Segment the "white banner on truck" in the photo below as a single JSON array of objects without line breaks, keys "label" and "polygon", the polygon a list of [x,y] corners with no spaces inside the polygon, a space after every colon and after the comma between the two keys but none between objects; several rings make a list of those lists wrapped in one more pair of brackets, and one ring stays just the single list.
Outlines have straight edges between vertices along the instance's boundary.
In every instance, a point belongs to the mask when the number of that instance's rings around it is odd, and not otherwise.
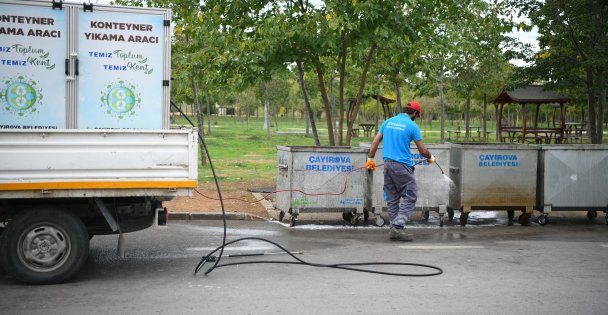
[{"label": "white banner on truck", "polygon": [[44,7],[21,5],[0,4],[0,129],[57,129],[66,127],[66,98],[65,61],[67,54],[67,46],[66,15],[63,10],[53,10],[50,6]]},{"label": "white banner on truck", "polygon": [[78,20],[79,79],[78,116],[78,128],[121,128],[154,129],[162,128],[162,104],[163,56],[164,28],[162,15],[141,14],[117,12],[104,12],[99,10],[92,12],[79,11]]}]

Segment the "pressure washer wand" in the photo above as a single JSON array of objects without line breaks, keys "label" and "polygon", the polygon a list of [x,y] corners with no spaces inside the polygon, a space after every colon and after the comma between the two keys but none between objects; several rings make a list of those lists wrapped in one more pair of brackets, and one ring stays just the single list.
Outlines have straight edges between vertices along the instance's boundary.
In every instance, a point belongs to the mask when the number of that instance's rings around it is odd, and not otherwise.
[{"label": "pressure washer wand", "polygon": [[[441,167],[437,162],[435,159],[435,162],[434,162],[440,170],[443,175],[445,175],[445,173]],[[428,161],[425,159],[423,160],[421,160],[415,163],[414,162],[414,166],[415,166],[422,163],[423,162]]]},{"label": "pressure washer wand", "polygon": [[435,162],[434,162],[441,171],[442,174],[445,175],[445,173],[443,169],[441,167],[435,159]]}]

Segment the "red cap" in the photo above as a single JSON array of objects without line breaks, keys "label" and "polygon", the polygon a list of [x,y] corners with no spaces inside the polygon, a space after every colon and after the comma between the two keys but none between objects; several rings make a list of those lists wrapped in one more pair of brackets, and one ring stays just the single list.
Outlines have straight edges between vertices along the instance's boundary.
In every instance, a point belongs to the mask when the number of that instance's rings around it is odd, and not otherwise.
[{"label": "red cap", "polygon": [[407,106],[408,107],[418,112],[417,117],[420,117],[421,111],[421,106],[418,102],[414,101],[412,101],[408,103]]}]

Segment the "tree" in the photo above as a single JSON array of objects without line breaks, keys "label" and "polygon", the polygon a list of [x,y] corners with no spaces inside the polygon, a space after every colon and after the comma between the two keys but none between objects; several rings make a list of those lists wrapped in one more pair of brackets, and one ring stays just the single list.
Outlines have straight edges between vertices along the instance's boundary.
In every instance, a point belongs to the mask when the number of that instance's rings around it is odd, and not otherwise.
[{"label": "tree", "polygon": [[549,87],[567,91],[577,95],[579,90],[586,94],[588,133],[590,143],[603,143],[603,119],[606,106],[606,95],[608,67],[608,33],[607,29],[608,21],[608,2],[600,0],[548,0],[543,2],[528,0],[518,3],[523,12],[528,14],[533,24],[537,26],[540,34],[539,38],[540,52],[531,59],[534,63],[528,73],[531,79],[542,79]]},{"label": "tree", "polygon": [[[234,84],[241,89],[249,85],[269,82],[277,69],[284,69],[289,65],[299,63],[304,73],[304,63],[310,61],[307,52],[311,50],[306,48],[305,34],[314,34],[313,30],[317,28],[313,21],[305,18],[306,13],[311,12],[312,8],[307,1],[283,1],[261,0],[246,1],[210,0],[201,5],[202,9],[215,21],[214,26],[220,30],[219,34],[224,38],[226,50],[225,55],[229,56],[225,67],[231,70],[227,73],[235,80]],[[314,141],[319,144],[313,116],[309,116],[312,120]],[[301,91],[306,94],[306,89]],[[305,102],[308,107],[309,102]],[[216,73],[222,75],[225,73]]]},{"label": "tree", "polygon": [[288,100],[290,84],[288,80],[287,69],[282,69],[272,74],[272,79],[266,82],[263,82],[257,85],[256,90],[256,95],[259,100],[263,100],[265,107],[265,113],[264,128],[267,128],[267,139],[270,139],[271,112],[275,112],[275,127],[278,127],[277,115],[279,107]]},{"label": "tree", "polygon": [[[347,125],[347,131],[344,144],[350,145],[353,125],[357,117],[362,102],[368,73],[380,43],[387,41],[394,37],[413,34],[407,19],[406,11],[413,10],[407,6],[408,1],[394,1],[390,2],[378,1],[347,1],[329,0],[325,2],[327,14],[331,17],[328,24],[339,46],[338,54],[340,79],[339,84],[339,104],[340,110],[339,137],[341,146],[343,123],[345,117]],[[349,48],[353,57],[351,62],[361,69],[361,75],[358,80],[358,87],[355,101],[348,115],[344,116],[344,92],[346,80],[346,67]],[[421,1],[414,4],[418,6],[426,1]]]},{"label": "tree", "polygon": [[259,105],[259,100],[256,96],[256,93],[253,88],[249,88],[239,93],[237,97],[237,104],[241,110],[245,111],[246,117],[247,128],[249,128],[249,121],[250,115]]},{"label": "tree", "polygon": [[466,12],[466,16],[454,22],[453,26],[448,28],[449,36],[455,48],[446,60],[447,68],[451,75],[451,85],[466,98],[465,117],[465,140],[470,139],[470,122],[471,100],[474,91],[497,69],[495,65],[503,63],[507,60],[502,53],[501,45],[504,39],[502,34],[511,30],[511,23],[500,16],[509,8],[500,3],[490,3],[480,0],[468,1],[461,12]]}]

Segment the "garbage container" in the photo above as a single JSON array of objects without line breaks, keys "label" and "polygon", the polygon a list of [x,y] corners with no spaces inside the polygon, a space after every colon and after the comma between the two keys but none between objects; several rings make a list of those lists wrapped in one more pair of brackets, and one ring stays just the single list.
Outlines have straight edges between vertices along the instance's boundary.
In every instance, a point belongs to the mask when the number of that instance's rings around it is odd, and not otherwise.
[{"label": "garbage container", "polygon": [[342,212],[343,219],[355,225],[362,219],[368,217],[369,213],[371,196],[368,183],[371,178],[370,172],[364,168],[367,158],[368,150],[364,148],[342,147],[277,146],[277,186],[276,203],[280,213],[278,219],[282,220],[286,212],[291,215],[291,226],[295,225],[299,214],[305,212]]},{"label": "garbage container", "polygon": [[[413,162],[417,163],[415,167],[415,174],[418,187],[418,198],[415,207],[416,210],[421,210],[424,220],[428,220],[430,211],[437,211],[440,217],[440,226],[443,226],[444,220],[444,215],[447,211],[447,207],[449,199],[449,193],[451,180],[447,176],[450,174],[442,174],[441,170],[435,165],[429,165],[426,160],[418,151],[416,146],[412,145],[410,149],[412,154]],[[385,210],[387,206],[384,196],[384,179],[382,166],[379,166],[373,174],[372,185],[372,209],[376,212],[380,212],[377,209]],[[435,156],[438,163],[449,167],[450,155],[450,144],[426,144],[427,149]],[[380,144],[375,155],[375,161],[377,165],[383,165],[382,144]],[[363,143],[359,145],[368,149],[372,146],[370,143]]]},{"label": "garbage container", "polygon": [[579,144],[559,145],[543,146],[540,151],[539,158],[538,204],[537,208],[543,212],[537,219],[542,226],[548,223],[548,214],[552,211],[587,211],[588,219],[596,219],[598,210],[606,212],[606,224],[608,224],[608,145]]},{"label": "garbage container", "polygon": [[461,211],[460,224],[465,227],[471,210],[507,210],[509,214],[509,221],[511,224],[515,209],[520,209],[524,211],[519,217],[519,222],[523,225],[528,225],[536,202],[538,157],[539,146],[533,145],[497,144],[482,144],[452,144],[450,152],[450,176],[455,184],[455,188],[451,190],[449,207]]}]

